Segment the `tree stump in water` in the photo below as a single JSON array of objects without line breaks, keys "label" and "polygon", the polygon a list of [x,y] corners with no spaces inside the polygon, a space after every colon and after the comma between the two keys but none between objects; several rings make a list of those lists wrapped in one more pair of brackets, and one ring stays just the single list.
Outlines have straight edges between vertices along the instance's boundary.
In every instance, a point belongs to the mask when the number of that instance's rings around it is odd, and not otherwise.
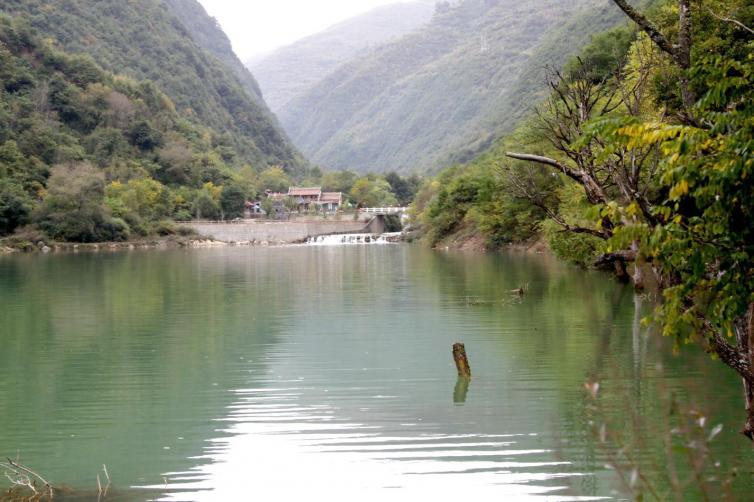
[{"label": "tree stump in water", "polygon": [[467,357],[464,344],[462,343],[455,343],[453,346],[453,356],[457,369],[459,377],[467,378],[471,378],[471,373],[470,368]]}]

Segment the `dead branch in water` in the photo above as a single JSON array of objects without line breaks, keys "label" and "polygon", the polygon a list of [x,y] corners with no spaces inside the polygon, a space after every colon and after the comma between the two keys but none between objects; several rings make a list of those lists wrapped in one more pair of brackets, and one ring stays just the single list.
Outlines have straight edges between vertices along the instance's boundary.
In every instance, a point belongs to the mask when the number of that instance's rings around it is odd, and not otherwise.
[{"label": "dead branch in water", "polygon": [[[5,468],[5,477],[11,482],[13,487],[29,489],[32,493],[34,498],[39,499],[44,496],[48,496],[51,500],[54,496],[54,491],[52,486],[40,475],[28,467],[14,460],[7,458],[5,463],[0,463],[0,467]],[[42,492],[38,486],[38,482],[43,485]]]},{"label": "dead branch in water", "polygon": [[[18,457],[14,460],[7,458],[5,462],[0,462],[0,469],[4,470],[5,477],[10,481],[11,485],[6,491],[0,493],[0,502],[44,502],[54,500],[56,493],[65,496],[69,494],[79,493],[65,487],[53,487],[48,481],[35,471],[19,462]],[[107,497],[111,487],[111,480],[107,466],[103,463],[102,468],[106,482],[104,486],[99,472],[96,476],[97,487],[96,500],[103,500]],[[95,494],[90,491],[86,495],[88,500],[94,500]]]}]

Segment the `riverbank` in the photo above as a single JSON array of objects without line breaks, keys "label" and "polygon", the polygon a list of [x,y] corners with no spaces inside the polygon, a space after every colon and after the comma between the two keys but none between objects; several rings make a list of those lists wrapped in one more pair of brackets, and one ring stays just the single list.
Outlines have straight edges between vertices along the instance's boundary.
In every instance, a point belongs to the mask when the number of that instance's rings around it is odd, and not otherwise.
[{"label": "riverbank", "polygon": [[84,243],[60,242],[41,240],[36,243],[32,243],[28,241],[21,242],[5,241],[0,241],[0,255],[6,255],[20,253],[35,253],[86,252],[101,252],[146,249],[204,248],[249,245],[254,245],[250,242],[223,242],[215,240],[195,237],[167,236],[121,242]]},{"label": "riverbank", "polygon": [[487,253],[488,252],[512,251],[539,254],[548,254],[552,252],[544,235],[538,234],[531,238],[525,241],[505,244],[500,246],[491,246],[489,242],[489,238],[478,230],[475,226],[463,226],[445,237],[433,246],[434,249],[442,250]]},{"label": "riverbank", "polygon": [[[28,241],[20,242],[6,242],[0,241],[0,255],[7,255],[25,253],[37,253],[41,254],[54,253],[104,252],[114,252],[134,250],[161,249],[198,248],[249,247],[267,247],[296,246],[306,244],[311,238],[305,238],[294,241],[268,240],[252,240],[224,241],[196,236],[191,237],[169,236],[131,241],[119,242],[82,243],[59,242],[40,240],[35,244]],[[397,243],[403,241],[402,237],[390,234],[385,238],[385,242]],[[328,234],[333,235],[354,236],[369,235],[377,243],[379,234]],[[369,239],[362,241],[368,243]]]},{"label": "riverbank", "polygon": [[301,244],[306,242],[310,239],[328,235],[367,234],[379,235],[385,232],[386,226],[384,217],[378,215],[362,219],[301,219],[281,221],[255,220],[236,220],[223,222],[211,221],[182,222],[172,227],[169,234],[125,241],[92,243],[77,243],[52,241],[35,229],[29,228],[12,236],[0,240],[0,254],[9,254],[19,252],[43,252],[113,251],[129,249],[174,248],[178,247],[195,248],[234,246],[273,246]]}]

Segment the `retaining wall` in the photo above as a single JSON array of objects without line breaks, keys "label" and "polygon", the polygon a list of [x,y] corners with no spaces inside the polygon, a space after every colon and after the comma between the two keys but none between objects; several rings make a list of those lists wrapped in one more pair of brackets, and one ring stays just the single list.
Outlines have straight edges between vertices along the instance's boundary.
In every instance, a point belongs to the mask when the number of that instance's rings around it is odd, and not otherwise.
[{"label": "retaining wall", "polygon": [[226,242],[266,241],[270,243],[291,243],[304,241],[309,237],[338,233],[370,232],[373,225],[362,221],[297,221],[271,222],[256,220],[243,220],[245,221],[223,223],[219,222],[194,222],[182,223],[181,225],[191,228],[200,236]]}]

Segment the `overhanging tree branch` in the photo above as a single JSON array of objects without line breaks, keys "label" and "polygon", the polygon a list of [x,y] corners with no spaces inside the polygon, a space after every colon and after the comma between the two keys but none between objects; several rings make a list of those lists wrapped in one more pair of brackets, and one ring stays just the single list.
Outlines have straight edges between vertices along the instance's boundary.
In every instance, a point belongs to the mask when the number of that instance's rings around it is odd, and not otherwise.
[{"label": "overhanging tree branch", "polygon": [[712,350],[720,359],[725,364],[736,371],[741,377],[750,382],[754,382],[754,374],[752,371],[751,364],[746,354],[742,354],[737,348],[729,343],[718,330],[713,327],[709,321],[704,320],[704,331],[707,336],[708,341]]},{"label": "overhanging tree branch", "polygon": [[657,27],[642,14],[635,9],[625,0],[613,0],[614,3],[645,32],[657,45],[662,50],[676,59],[677,55],[676,47],[663,35]]},{"label": "overhanging tree branch", "polygon": [[754,29],[747,26],[741,22],[735,19],[722,16],[718,15],[711,9],[707,8],[708,11],[712,16],[721,21],[731,23],[736,25],[740,28],[754,35]]},{"label": "overhanging tree branch", "polygon": [[577,172],[571,168],[553,159],[546,157],[537,155],[512,152],[506,152],[505,156],[518,160],[533,162],[553,167],[574,179],[579,179],[579,176]]}]

